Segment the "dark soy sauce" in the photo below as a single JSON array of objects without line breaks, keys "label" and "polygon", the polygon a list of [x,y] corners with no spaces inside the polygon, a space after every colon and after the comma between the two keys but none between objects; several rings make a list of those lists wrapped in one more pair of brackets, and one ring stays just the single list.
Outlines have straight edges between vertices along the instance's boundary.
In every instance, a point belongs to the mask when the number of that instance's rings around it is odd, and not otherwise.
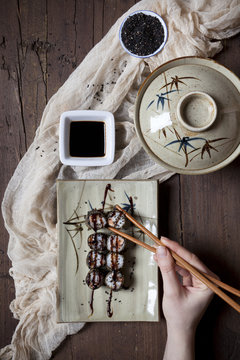
[{"label": "dark soy sauce", "polygon": [[69,144],[70,156],[75,157],[103,157],[105,154],[105,125],[103,121],[72,121],[70,124],[70,140]]}]

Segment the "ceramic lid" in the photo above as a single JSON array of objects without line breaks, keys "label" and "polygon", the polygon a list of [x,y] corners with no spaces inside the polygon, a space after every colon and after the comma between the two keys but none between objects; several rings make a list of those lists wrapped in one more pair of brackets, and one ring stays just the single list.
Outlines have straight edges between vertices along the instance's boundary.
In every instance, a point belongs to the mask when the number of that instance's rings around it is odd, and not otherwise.
[{"label": "ceramic lid", "polygon": [[185,174],[203,174],[218,170],[233,161],[240,154],[240,120],[239,116],[240,104],[239,98],[240,83],[239,78],[229,70],[213,60],[194,57],[186,57],[176,59],[164,64],[155,70],[145,81],[139,91],[136,103],[135,114],[135,122],[137,133],[145,150],[158,163],[175,172]]}]

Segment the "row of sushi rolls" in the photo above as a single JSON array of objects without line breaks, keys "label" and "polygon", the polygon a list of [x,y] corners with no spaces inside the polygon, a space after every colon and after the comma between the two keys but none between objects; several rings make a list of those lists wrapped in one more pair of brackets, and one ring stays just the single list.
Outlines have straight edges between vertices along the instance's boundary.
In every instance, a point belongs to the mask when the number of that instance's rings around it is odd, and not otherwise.
[{"label": "row of sushi rolls", "polygon": [[124,256],[122,253],[125,248],[126,241],[123,237],[112,233],[108,234],[101,232],[101,230],[110,226],[118,229],[122,229],[126,223],[127,219],[123,213],[114,208],[114,209],[106,214],[103,211],[94,209],[88,212],[86,219],[86,224],[88,228],[94,230],[94,233],[90,234],[88,238],[88,245],[91,250],[89,252],[87,256],[87,265],[89,269],[86,278],[86,283],[90,289],[95,290],[101,287],[104,283],[112,291],[117,291],[122,288],[124,281],[124,277],[121,271],[124,264]]}]

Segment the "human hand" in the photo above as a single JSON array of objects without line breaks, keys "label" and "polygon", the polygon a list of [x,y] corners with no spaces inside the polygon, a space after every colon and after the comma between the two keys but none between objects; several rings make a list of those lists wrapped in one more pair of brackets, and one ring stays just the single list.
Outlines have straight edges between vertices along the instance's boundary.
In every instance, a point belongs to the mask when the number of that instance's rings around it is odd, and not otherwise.
[{"label": "human hand", "polygon": [[[190,331],[194,332],[201,318],[213,296],[213,292],[199,280],[186,270],[175,264],[168,248],[176,253],[196,268],[204,272],[216,277],[195,255],[182,247],[178,243],[162,237],[161,240],[165,246],[158,246],[155,258],[161,270],[163,281],[163,288],[164,292],[163,297],[163,310],[167,323],[168,330],[174,329],[174,331]],[[180,282],[177,273],[182,277],[182,282]]]},{"label": "human hand", "polygon": [[[213,296],[213,292],[199,280],[186,270],[175,264],[173,257],[168,249],[172,250],[196,268],[215,277],[218,277],[210,271],[196,256],[182,247],[177,243],[166,238],[161,237],[161,241],[166,246],[159,246],[154,257],[160,268],[163,280],[163,303],[162,305],[167,324],[167,330],[168,336],[164,356],[164,360],[191,360],[195,358],[194,353],[194,341],[196,328],[202,316]],[[181,283],[178,274],[182,279]]]}]

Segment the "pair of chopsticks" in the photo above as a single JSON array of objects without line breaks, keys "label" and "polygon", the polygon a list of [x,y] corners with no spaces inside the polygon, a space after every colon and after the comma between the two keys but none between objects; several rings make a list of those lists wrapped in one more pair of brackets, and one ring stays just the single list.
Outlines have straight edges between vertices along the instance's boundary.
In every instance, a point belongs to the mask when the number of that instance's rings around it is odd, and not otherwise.
[{"label": "pair of chopsticks", "polygon": [[[226,284],[210,275],[203,272],[197,269],[190,264],[182,258],[177,254],[169,249],[173,258],[176,260],[176,264],[184,268],[197,278],[233,308],[240,313],[240,305],[232,299],[221,290],[218,288],[220,287],[233,294],[240,297],[240,291]],[[140,223],[118,205],[117,204],[115,208],[124,213],[125,216],[137,227],[150,238],[158,245],[165,246],[160,240]],[[156,248],[149,245],[127,234],[112,227],[109,227],[109,230],[137,244],[154,253],[156,253]]]}]

